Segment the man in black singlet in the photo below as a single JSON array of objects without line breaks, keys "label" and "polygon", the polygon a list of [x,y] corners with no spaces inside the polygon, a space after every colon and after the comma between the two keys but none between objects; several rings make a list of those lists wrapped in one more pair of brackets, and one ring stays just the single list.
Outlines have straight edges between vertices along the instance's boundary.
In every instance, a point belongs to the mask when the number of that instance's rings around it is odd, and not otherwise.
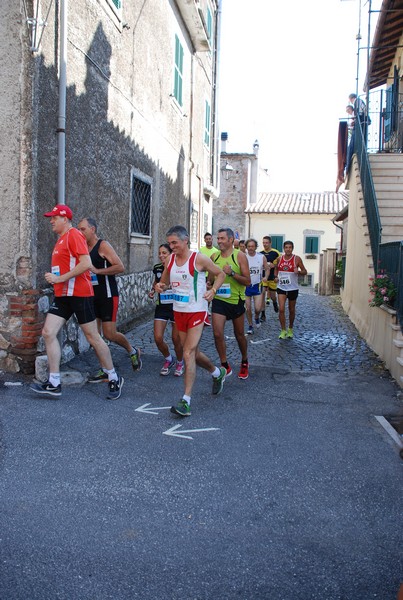
[{"label": "man in black singlet", "polygon": [[[118,289],[115,275],[124,272],[123,263],[111,245],[106,241],[97,237],[97,223],[93,218],[89,217],[81,220],[77,227],[86,238],[90,254],[92,265],[90,269],[94,293],[94,306],[99,329],[107,340],[117,343],[127,351],[131,360],[133,370],[140,370],[142,365],[140,350],[132,347],[126,336],[116,330],[116,324],[119,298]],[[108,380],[106,374],[101,370],[89,379],[90,384]]]}]

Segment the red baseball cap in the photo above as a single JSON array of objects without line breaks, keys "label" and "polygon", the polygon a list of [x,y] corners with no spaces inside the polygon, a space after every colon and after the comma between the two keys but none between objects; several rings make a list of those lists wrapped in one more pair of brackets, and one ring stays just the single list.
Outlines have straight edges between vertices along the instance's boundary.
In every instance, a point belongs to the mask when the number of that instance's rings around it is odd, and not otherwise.
[{"label": "red baseball cap", "polygon": [[72,220],[73,214],[70,208],[66,205],[61,205],[59,204],[55,206],[54,207],[50,212],[44,213],[44,216],[47,217],[59,216],[66,217],[70,220]]}]

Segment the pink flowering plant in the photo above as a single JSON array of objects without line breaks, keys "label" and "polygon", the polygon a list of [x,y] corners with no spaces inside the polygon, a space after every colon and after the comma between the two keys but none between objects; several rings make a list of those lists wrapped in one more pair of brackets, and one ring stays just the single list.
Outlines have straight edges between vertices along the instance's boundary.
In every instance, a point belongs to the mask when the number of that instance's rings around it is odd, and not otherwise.
[{"label": "pink flowering plant", "polygon": [[370,277],[370,284],[369,282],[370,293],[369,306],[380,306],[384,304],[392,305],[396,296],[396,289],[394,283],[388,275],[385,270],[380,270],[375,278]]}]

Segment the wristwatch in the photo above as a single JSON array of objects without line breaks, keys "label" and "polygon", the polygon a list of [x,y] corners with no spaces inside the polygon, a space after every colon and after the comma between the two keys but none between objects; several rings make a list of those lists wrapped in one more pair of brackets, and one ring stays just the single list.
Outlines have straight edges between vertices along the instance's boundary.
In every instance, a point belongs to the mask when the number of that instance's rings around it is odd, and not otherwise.
[{"label": "wristwatch", "polygon": [[231,271],[229,275],[232,277],[234,277],[235,273],[234,270],[231,269]]}]

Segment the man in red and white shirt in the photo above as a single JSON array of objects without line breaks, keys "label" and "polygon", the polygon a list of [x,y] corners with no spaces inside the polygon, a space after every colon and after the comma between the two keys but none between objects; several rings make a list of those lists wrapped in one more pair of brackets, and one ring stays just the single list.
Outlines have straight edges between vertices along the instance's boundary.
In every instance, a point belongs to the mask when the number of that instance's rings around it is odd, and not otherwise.
[{"label": "man in red and white shirt", "polygon": [[46,281],[54,287],[54,300],[48,312],[42,332],[45,343],[49,369],[49,380],[43,383],[31,383],[30,390],[42,395],[61,396],[60,371],[61,349],[57,336],[60,330],[70,317],[75,314],[78,322],[89,343],[94,349],[103,369],[108,375],[109,391],[107,399],[118,399],[121,394],[121,388],[124,382],[123,377],[119,377],[114,368],[109,348],[98,332],[93,303],[93,290],[89,270],[91,262],[87,243],[82,233],[72,226],[72,211],[67,205],[56,205],[52,210],[43,216],[50,218],[52,229],[58,236],[52,255],[51,266],[51,271],[45,274]]},{"label": "man in red and white shirt", "polygon": [[[293,241],[287,240],[283,245],[284,252],[281,256],[277,264],[274,271],[277,288],[279,311],[279,318],[281,329],[279,339],[293,338],[293,326],[295,318],[295,308],[299,290],[298,275],[306,275],[307,271],[300,257],[293,254],[294,246]],[[286,330],[285,302],[288,298],[289,318],[289,326]]]},{"label": "man in red and white shirt", "polygon": [[[190,405],[192,391],[196,376],[196,364],[210,372],[213,380],[212,393],[217,396],[222,390],[226,374],[226,368],[215,366],[209,358],[199,350],[199,344],[205,324],[209,324],[208,317],[208,303],[212,300],[225,279],[225,273],[205,255],[199,252],[192,252],[189,248],[189,234],[183,226],[178,225],[169,229],[166,235],[168,243],[172,251],[171,258],[164,268],[160,282],[153,286],[158,293],[165,292],[169,283],[172,290],[174,319],[176,324],[183,349],[183,355],[185,363],[185,372],[184,377],[185,391],[177,406],[172,406],[171,412],[180,416],[191,416]],[[206,290],[206,273],[210,273],[217,278],[212,289]]]}]

